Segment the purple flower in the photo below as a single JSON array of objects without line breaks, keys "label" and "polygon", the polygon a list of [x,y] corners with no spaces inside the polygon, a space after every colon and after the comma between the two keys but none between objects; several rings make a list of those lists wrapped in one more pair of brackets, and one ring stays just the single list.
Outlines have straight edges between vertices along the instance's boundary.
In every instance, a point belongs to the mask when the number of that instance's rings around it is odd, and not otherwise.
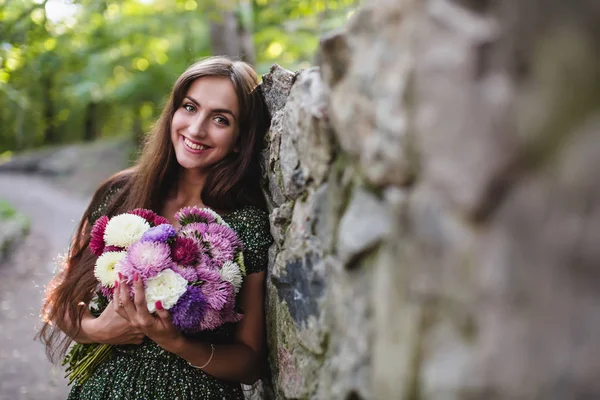
[{"label": "purple flower", "polygon": [[207,301],[200,287],[192,286],[188,286],[187,290],[170,310],[173,324],[177,329],[185,333],[189,333],[198,332],[201,328],[201,322],[203,319],[209,306]]},{"label": "purple flower", "polygon": [[161,242],[165,243],[172,237],[176,236],[176,232],[173,226],[169,224],[163,224],[151,228],[144,233],[141,239],[143,241]]},{"label": "purple flower", "polygon": [[179,223],[183,226],[193,223],[202,222],[207,223],[211,223],[215,222],[216,218],[215,219],[216,214],[212,210],[205,208],[200,208],[196,206],[191,207],[185,207],[178,211],[175,215],[175,217]]},{"label": "purple flower", "polygon": [[135,272],[145,281],[150,278],[155,276],[164,269],[173,267],[175,265],[170,258],[170,248],[166,243],[156,242],[146,242],[140,241],[131,245],[127,251],[127,255],[121,262],[121,271],[128,279],[128,281],[132,280]]},{"label": "purple flower", "polygon": [[172,268],[174,271],[180,275],[189,282],[193,282],[198,280],[197,277],[197,273],[195,268],[193,267],[174,264]]},{"label": "purple flower", "polygon": [[172,258],[174,262],[180,265],[187,266],[196,266],[200,259],[199,249],[197,243],[193,239],[186,237],[181,236],[177,236],[174,241],[172,247]]},{"label": "purple flower", "polygon": [[212,282],[217,283],[223,280],[222,279],[218,271],[206,266],[200,266],[196,268],[197,280],[205,282]]}]

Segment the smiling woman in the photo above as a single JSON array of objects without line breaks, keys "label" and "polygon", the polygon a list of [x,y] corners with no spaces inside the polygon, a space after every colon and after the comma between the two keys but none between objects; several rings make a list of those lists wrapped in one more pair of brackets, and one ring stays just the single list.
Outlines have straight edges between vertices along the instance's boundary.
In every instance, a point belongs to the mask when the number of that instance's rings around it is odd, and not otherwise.
[{"label": "smiling woman", "polygon": [[[139,399],[143,398],[178,399],[243,399],[240,382],[250,384],[258,379],[264,359],[264,331],[263,288],[268,249],[272,241],[264,198],[260,189],[259,153],[269,120],[254,71],[245,63],[216,56],[194,64],[179,77],[160,118],[147,140],[137,165],[112,177],[99,188],[82,218],[65,267],[50,286],[43,312],[46,322],[40,335],[50,353],[67,351],[63,344],[74,340],[79,343],[100,343],[116,345],[111,357],[98,366],[88,379],[75,385],[68,399]],[[166,218],[176,227],[175,211],[188,206],[210,207],[220,213],[227,224],[236,231],[244,246],[244,261],[247,271],[236,304],[243,317],[240,322],[226,324],[214,330],[192,335],[183,334],[172,327],[168,312],[158,306],[151,323],[139,324],[141,311],[130,306],[127,312],[107,300],[101,314],[95,318],[82,304],[89,304],[97,288],[93,270],[97,259],[89,249],[91,225],[102,215],[114,216],[136,208],[150,209]],[[140,287],[126,288],[133,283],[124,281],[116,283],[123,293],[122,303],[127,303],[129,290],[139,295]],[[62,331],[68,336],[61,342]]]}]

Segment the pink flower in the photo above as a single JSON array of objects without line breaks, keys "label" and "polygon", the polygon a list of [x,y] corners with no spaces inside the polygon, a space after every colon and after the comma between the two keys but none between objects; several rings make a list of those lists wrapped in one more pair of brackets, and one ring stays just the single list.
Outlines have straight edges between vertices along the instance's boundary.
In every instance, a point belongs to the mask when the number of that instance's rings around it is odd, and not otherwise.
[{"label": "pink flower", "polygon": [[173,267],[175,265],[170,258],[170,248],[166,243],[158,242],[143,242],[139,241],[131,245],[128,250],[127,255],[121,262],[121,272],[128,278],[128,282],[132,280],[135,272],[145,281],[150,278],[155,276],[164,269]]},{"label": "pink flower", "polygon": [[180,275],[189,282],[193,282],[197,280],[197,273],[195,268],[194,267],[179,265],[175,264],[172,268],[174,271]]},{"label": "pink flower", "polygon": [[202,292],[206,298],[209,305],[214,309],[220,311],[224,307],[227,302],[229,297],[233,296],[233,289],[229,283],[224,281],[216,282],[207,281],[201,285]]},{"label": "pink flower", "polygon": [[233,260],[236,252],[241,246],[236,234],[232,229],[224,225],[210,224],[202,236],[205,243],[208,243],[208,251],[210,255],[213,266],[220,268],[225,262]]},{"label": "pink flower", "polygon": [[191,207],[185,207],[178,211],[175,215],[175,217],[179,223],[183,226],[193,223],[203,222],[204,223],[212,223],[216,221],[215,213],[208,209],[204,208],[200,208],[196,206]]},{"label": "pink flower", "polygon": [[104,233],[109,220],[108,216],[101,216],[95,223],[92,229],[91,233],[89,246],[90,250],[94,255],[98,256],[102,255],[105,246],[104,237]]},{"label": "pink flower", "polygon": [[113,298],[113,294],[114,288],[110,288],[100,285],[100,290],[103,296],[107,298],[110,302]]}]

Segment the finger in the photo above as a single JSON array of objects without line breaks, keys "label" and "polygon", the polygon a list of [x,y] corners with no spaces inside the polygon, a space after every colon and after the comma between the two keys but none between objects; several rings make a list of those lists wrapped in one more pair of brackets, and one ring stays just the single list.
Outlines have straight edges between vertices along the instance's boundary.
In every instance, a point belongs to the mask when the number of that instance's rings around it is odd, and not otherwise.
[{"label": "finger", "polygon": [[161,322],[163,326],[167,329],[171,329],[173,328],[171,315],[168,311],[163,308],[162,303],[161,301],[157,301],[155,305],[157,310],[156,313],[157,316]]},{"label": "finger", "polygon": [[146,302],[145,293],[142,281],[137,273],[134,276],[134,301],[136,308],[137,313],[140,323],[143,327],[147,327],[151,326],[154,322],[154,316],[152,316],[148,310],[147,304]]},{"label": "finger", "polygon": [[120,291],[119,298],[120,296],[120,301],[122,305],[121,307],[127,315],[127,319],[131,321],[135,318],[136,314],[136,309],[134,304],[130,296],[130,287],[122,279],[119,285]]},{"label": "finger", "polygon": [[120,288],[119,281],[117,280],[114,287],[113,294],[113,300],[111,303],[113,308],[118,315],[127,320],[127,316],[123,309],[121,305],[122,304],[120,300]]}]

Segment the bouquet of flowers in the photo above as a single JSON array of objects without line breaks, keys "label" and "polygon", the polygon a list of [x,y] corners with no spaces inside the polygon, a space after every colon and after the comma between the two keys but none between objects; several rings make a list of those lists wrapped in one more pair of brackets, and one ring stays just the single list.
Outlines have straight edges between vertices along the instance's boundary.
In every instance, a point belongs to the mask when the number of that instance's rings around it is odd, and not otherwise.
[{"label": "bouquet of flowers", "polygon": [[[99,282],[98,288],[99,295],[93,300],[92,313],[98,315],[112,299],[115,282],[120,274],[125,282],[132,283],[136,273],[144,284],[148,310],[152,313],[156,311],[155,304],[160,300],[164,308],[171,313],[173,325],[183,333],[192,333],[214,329],[226,323],[239,321],[242,316],[235,311],[235,300],[245,274],[241,242],[232,228],[215,212],[207,208],[185,207],[176,213],[175,217],[181,226],[178,230],[166,219],[147,209],[137,209],[110,218],[103,216],[98,219],[92,228],[89,248],[97,257],[94,273]],[[70,384],[76,379],[80,384],[87,379],[96,367],[112,354],[112,345],[102,344],[82,345],[77,343],[62,363],[68,365],[66,372]]]}]

